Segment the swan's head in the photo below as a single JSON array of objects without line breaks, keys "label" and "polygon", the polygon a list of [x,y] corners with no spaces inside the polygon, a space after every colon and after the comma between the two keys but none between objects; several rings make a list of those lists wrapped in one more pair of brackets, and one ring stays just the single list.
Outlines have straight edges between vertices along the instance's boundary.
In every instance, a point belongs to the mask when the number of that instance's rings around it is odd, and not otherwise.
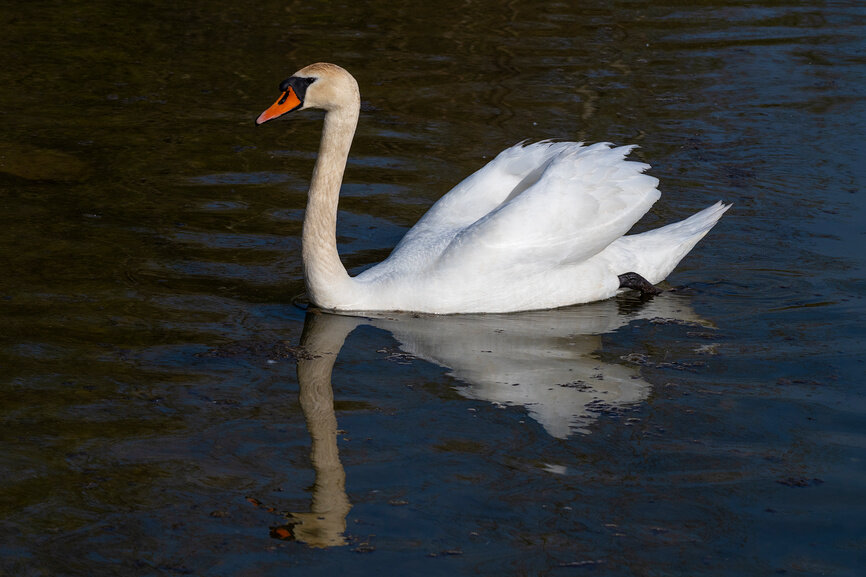
[{"label": "swan's head", "polygon": [[359,90],[356,80],[346,71],[337,65],[326,63],[316,63],[301,69],[280,84],[281,97],[256,119],[257,126],[294,110],[301,110],[309,108],[321,108],[329,111],[347,106],[358,106],[359,98]]}]

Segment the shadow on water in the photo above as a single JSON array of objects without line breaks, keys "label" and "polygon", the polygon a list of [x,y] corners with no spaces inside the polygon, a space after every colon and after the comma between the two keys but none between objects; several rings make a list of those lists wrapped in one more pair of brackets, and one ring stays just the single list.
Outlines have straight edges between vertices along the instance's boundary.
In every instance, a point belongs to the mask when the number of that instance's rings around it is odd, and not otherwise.
[{"label": "shadow on water", "polygon": [[360,325],[369,325],[389,332],[398,343],[404,358],[417,358],[441,366],[462,383],[458,391],[464,397],[503,406],[521,407],[553,437],[564,439],[574,433],[590,434],[590,424],[602,413],[611,414],[647,399],[652,386],[642,378],[638,364],[605,362],[596,353],[602,348],[601,336],[640,319],[707,329],[711,324],[697,317],[686,298],[667,292],[647,300],[626,296],[597,303],[554,310],[507,314],[441,316],[400,313],[383,313],[345,316],[312,309],[307,313],[299,347],[293,351],[296,358],[300,405],[312,440],[310,459],[316,475],[309,512],[287,514],[287,522],[271,529],[272,537],[302,541],[313,547],[345,546],[346,517],[352,508],[345,490],[347,477],[339,458],[337,444],[338,431],[331,372],[347,337]]}]

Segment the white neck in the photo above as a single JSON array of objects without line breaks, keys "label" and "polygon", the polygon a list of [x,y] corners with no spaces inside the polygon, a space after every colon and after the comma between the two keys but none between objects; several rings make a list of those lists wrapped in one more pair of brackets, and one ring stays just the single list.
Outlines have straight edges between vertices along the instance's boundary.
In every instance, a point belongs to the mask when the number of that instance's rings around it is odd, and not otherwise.
[{"label": "white neck", "polygon": [[352,101],[331,109],[325,115],[323,132],[318,156],[313,173],[303,225],[302,242],[302,255],[308,296],[312,303],[323,308],[333,309],[351,299],[352,281],[340,260],[336,243],[336,225],[339,194],[347,159],[359,116],[360,102],[357,96]]}]

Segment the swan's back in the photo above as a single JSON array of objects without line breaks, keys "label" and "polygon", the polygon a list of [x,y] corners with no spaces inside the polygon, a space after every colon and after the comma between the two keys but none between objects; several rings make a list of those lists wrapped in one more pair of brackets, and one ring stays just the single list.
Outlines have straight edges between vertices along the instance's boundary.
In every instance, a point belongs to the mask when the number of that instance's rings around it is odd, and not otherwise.
[{"label": "swan's back", "polygon": [[358,276],[358,281],[379,282],[386,278],[396,278],[484,274],[490,276],[526,274],[583,260],[597,253],[626,232],[658,199],[657,179],[643,174],[648,165],[624,159],[632,147],[611,148],[607,142],[590,146],[568,142],[542,142],[528,145],[517,145],[507,149],[440,199],[406,235],[387,260]]}]

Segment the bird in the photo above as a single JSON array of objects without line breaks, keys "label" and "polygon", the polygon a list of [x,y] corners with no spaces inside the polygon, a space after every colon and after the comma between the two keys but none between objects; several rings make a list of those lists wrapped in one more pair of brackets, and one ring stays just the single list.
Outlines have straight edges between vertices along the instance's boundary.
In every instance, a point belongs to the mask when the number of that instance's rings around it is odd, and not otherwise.
[{"label": "bird", "polygon": [[397,311],[437,314],[496,313],[550,309],[608,299],[625,290],[638,290],[645,296],[659,293],[658,285],[732,205],[719,202],[681,221],[638,234],[626,234],[659,198],[658,179],[645,173],[649,165],[625,158],[635,146],[557,141],[522,142],[506,149],[439,199],[405,235],[385,260],[350,277],[338,254],[336,236],[339,192],[360,112],[360,94],[357,80],[339,65],[321,62],[302,68],[280,84],[278,100],[255,119],[258,126],[294,111],[319,108],[325,111],[321,140],[308,194],[302,229],[302,257],[306,294],[312,306],[336,312]]}]

